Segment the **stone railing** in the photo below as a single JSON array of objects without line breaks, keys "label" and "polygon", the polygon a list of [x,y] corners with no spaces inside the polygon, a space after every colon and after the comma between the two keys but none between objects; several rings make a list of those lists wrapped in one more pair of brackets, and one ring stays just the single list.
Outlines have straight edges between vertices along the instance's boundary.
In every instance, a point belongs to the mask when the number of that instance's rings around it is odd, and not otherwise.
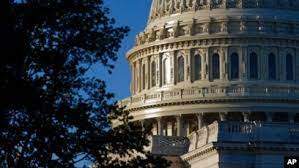
[{"label": "stone railing", "polygon": [[188,151],[189,142],[188,138],[184,137],[166,136],[153,136],[150,138],[151,144],[151,152],[154,154],[159,155],[178,156],[184,154]]},{"label": "stone railing", "polygon": [[209,1],[187,0],[170,0],[172,1],[164,0],[153,0],[153,3],[150,16],[150,20],[153,20],[164,16],[182,12],[195,11],[205,9],[214,9],[221,8],[219,9],[232,8],[262,8],[277,9],[298,10],[299,8],[299,1],[297,0],[290,1],[274,0],[269,1],[257,0],[237,0],[233,1],[229,0],[219,0],[215,1],[213,0]]},{"label": "stone railing", "polygon": [[252,143],[250,144],[266,142],[277,143],[299,143],[299,124],[277,123],[264,123],[256,122],[258,123],[250,122],[247,123],[243,122],[214,122],[214,123],[197,131],[192,133],[189,137],[190,141],[189,151],[191,151],[201,147],[209,143],[214,142],[225,142]]},{"label": "stone railing", "polygon": [[190,141],[189,151],[191,151],[207,144],[212,142],[216,142],[218,137],[218,123],[216,122],[208,126],[204,127],[196,132],[194,132],[188,137]]},{"label": "stone railing", "polygon": [[228,87],[221,87],[199,88],[193,88],[176,90],[156,92],[152,92],[148,94],[138,95],[131,97],[125,99],[121,101],[119,101],[119,105],[128,109],[143,106],[175,101],[177,102],[182,101],[215,99],[220,98],[228,99],[235,98],[255,98],[274,99],[278,99],[299,100],[299,88],[295,87],[264,87],[260,86],[258,87],[254,86],[250,87],[242,86],[230,86]]}]

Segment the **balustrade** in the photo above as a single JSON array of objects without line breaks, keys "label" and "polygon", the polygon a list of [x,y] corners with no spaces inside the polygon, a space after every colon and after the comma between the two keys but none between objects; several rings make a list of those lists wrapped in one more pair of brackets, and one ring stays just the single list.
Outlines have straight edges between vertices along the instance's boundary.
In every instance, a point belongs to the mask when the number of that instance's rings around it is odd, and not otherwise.
[{"label": "balustrade", "polygon": [[251,142],[251,143],[258,142],[260,143],[265,142],[272,142],[283,143],[287,142],[298,143],[299,141],[298,136],[299,138],[299,124],[294,124],[290,125],[287,123],[273,123],[251,122],[230,122],[215,122],[207,127],[204,127],[196,132],[194,132],[188,136],[190,142],[189,151],[199,148],[209,143],[214,142],[235,142],[242,143],[242,142],[246,143]]},{"label": "balustrade", "polygon": [[184,137],[166,136],[152,136],[151,139],[152,143],[152,148],[151,153],[159,155],[180,155],[185,154],[188,150],[189,142],[188,138]]},{"label": "balustrade", "polygon": [[140,105],[144,105],[156,103],[162,103],[165,101],[179,101],[196,99],[209,98],[213,99],[219,97],[235,97],[237,100],[237,97],[260,97],[272,99],[273,98],[290,99],[288,100],[295,99],[293,100],[299,99],[299,88],[295,87],[289,88],[291,87],[267,87],[257,86],[253,87],[247,86],[241,87],[227,86],[229,87],[209,88],[206,87],[202,88],[191,88],[176,90],[168,91],[164,91],[160,92],[158,91],[147,94],[141,95],[143,96],[137,95],[123,100],[119,103],[122,107],[127,106],[127,108],[134,107]]}]

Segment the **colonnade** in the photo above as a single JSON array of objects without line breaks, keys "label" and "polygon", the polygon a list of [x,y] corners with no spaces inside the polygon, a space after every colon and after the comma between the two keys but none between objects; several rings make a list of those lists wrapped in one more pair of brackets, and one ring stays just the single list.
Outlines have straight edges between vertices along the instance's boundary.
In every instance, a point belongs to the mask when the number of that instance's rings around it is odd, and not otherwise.
[{"label": "colonnade", "polygon": [[133,94],[134,94],[154,88],[172,85],[177,85],[181,83],[194,83],[204,81],[214,82],[225,81],[254,81],[259,80],[287,82],[293,82],[299,79],[299,74],[298,70],[299,64],[298,53],[299,55],[299,49],[272,47],[249,47],[219,47],[203,48],[168,52],[150,56],[134,61],[131,66],[132,72],[132,78],[131,89]]},{"label": "colonnade", "polygon": [[[203,128],[203,127],[213,123],[215,121],[229,121],[246,122],[257,121],[270,123],[273,122],[288,122],[292,124],[299,123],[299,113],[286,113],[280,112],[282,113],[262,112],[256,112],[253,114],[261,114],[262,117],[253,116],[251,112],[233,112],[229,113],[210,113],[212,114],[217,114],[213,116],[209,116],[209,113],[203,114],[205,113],[200,113],[192,115],[186,116],[181,115],[175,116],[159,117],[151,119],[144,120],[143,122],[150,122],[152,125],[152,135],[171,136],[188,136],[192,132],[199,129]],[[213,120],[207,121],[207,119],[210,119],[213,118]]]}]

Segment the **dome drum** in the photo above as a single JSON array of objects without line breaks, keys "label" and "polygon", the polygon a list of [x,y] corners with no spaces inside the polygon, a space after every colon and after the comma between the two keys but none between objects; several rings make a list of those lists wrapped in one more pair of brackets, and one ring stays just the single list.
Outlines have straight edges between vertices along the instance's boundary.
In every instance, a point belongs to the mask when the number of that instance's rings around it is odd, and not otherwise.
[{"label": "dome drum", "polygon": [[183,88],[190,88],[198,86],[205,87],[229,84],[230,82],[235,85],[246,83],[252,85],[254,84],[259,85],[277,85],[277,87],[288,87],[292,84],[297,87],[296,83],[299,81],[299,60],[297,59],[299,52],[299,48],[295,47],[289,47],[273,46],[269,44],[269,46],[259,46],[256,41],[255,45],[240,46],[236,45],[226,46],[216,46],[188,49],[180,49],[172,51],[170,50],[156,54],[144,54],[147,56],[138,58],[131,64],[132,72],[132,83],[131,87],[133,95],[143,94],[149,91],[154,90],[163,91],[163,90]]}]

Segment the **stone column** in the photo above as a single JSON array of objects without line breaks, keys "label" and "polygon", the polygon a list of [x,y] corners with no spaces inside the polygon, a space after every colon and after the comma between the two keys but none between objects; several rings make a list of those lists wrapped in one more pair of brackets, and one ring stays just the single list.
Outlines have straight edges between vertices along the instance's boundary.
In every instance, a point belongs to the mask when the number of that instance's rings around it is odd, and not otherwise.
[{"label": "stone column", "polygon": [[240,75],[241,74],[240,78],[245,81],[248,80],[249,76],[249,60],[248,62],[249,58],[248,52],[247,49],[248,51],[248,46],[243,46],[241,49],[242,52],[241,53],[240,62],[241,60],[240,73],[241,71]]},{"label": "stone column", "polygon": [[227,119],[227,113],[226,112],[222,113],[224,112],[220,113],[219,114],[220,121],[226,121]]},{"label": "stone column", "polygon": [[273,120],[273,113],[271,112],[266,112],[266,121],[268,122],[272,122]]},{"label": "stone column", "polygon": [[140,72],[140,86],[141,90],[140,91],[146,90],[146,74],[147,76],[146,71],[146,58],[145,58],[141,61]]},{"label": "stone column", "polygon": [[169,51],[170,57],[170,84],[175,84],[177,80],[176,78],[177,78],[176,72],[177,70],[176,65],[177,59],[176,61],[176,56],[174,51],[170,52]]},{"label": "stone column", "polygon": [[145,130],[144,126],[145,120],[140,120],[141,125],[142,129],[142,131],[146,131]]},{"label": "stone column", "polygon": [[158,124],[155,122],[151,123],[152,125],[152,135],[158,135]]},{"label": "stone column", "polygon": [[186,124],[184,129],[185,133],[185,136],[188,136],[190,131],[190,121],[188,120],[187,119]]},{"label": "stone column", "polygon": [[169,121],[167,122],[166,131],[166,135],[164,136],[173,136],[174,132],[174,128],[173,121]]},{"label": "stone column", "polygon": [[244,122],[249,122],[249,112],[243,112]]},{"label": "stone column", "polygon": [[186,50],[185,63],[185,81],[188,81],[190,84],[192,80],[192,72],[193,74],[191,67],[192,67],[191,63],[192,65],[192,51],[190,50]]},{"label": "stone column", "polygon": [[157,127],[158,131],[158,135],[163,136],[163,132],[162,121],[162,117],[158,117],[160,118],[157,118],[157,125],[158,129]]},{"label": "stone column", "polygon": [[152,80],[153,76],[152,71],[152,63],[154,60],[153,61],[154,56],[152,55],[149,60],[148,67],[148,88],[149,90],[152,86]]},{"label": "stone column", "polygon": [[133,91],[135,95],[137,92],[137,72],[136,74],[137,70],[136,71],[137,67],[136,62],[134,62],[133,65],[133,86],[134,90]]},{"label": "stone column", "polygon": [[131,88],[130,86],[132,95],[135,94],[135,85],[134,87],[135,82],[134,71],[135,73],[134,65],[132,62],[131,67]]},{"label": "stone column", "polygon": [[291,124],[295,123],[295,117],[296,113],[290,112],[289,114],[288,112],[289,121]]},{"label": "stone column", "polygon": [[198,125],[198,129],[201,129],[203,126],[203,114],[201,113],[197,114],[196,113]]},{"label": "stone column", "polygon": [[207,76],[208,78],[207,74],[208,68],[208,63],[207,65],[208,59],[208,49],[203,49],[203,52],[200,53],[201,55],[200,54],[201,58],[201,69],[202,67],[201,72],[201,79],[204,80],[208,79]]},{"label": "stone column", "polygon": [[296,51],[295,56],[296,54],[295,59],[295,66],[294,64],[295,68],[294,74],[295,72],[295,77],[296,83],[299,83],[299,48],[297,48]]},{"label": "stone column", "polygon": [[146,58],[145,67],[145,84],[146,84],[145,88],[146,90],[150,89],[150,74],[151,76],[150,71],[150,57],[148,57]]},{"label": "stone column", "polygon": [[156,82],[156,86],[161,87],[162,85],[162,56],[161,53],[158,57],[157,62],[157,66],[156,77],[157,75]]},{"label": "stone column", "polygon": [[178,136],[182,136],[182,118],[179,114],[179,116],[176,116],[176,121],[177,131],[176,135]]},{"label": "stone column", "polygon": [[277,66],[277,80],[281,80],[285,81],[286,79],[286,56],[284,52],[284,49],[281,47],[279,47],[278,50],[278,56],[276,58],[278,59]]},{"label": "stone column", "polygon": [[268,80],[268,53],[266,52],[267,48],[266,50],[265,46],[261,46],[260,53],[260,55],[258,55],[258,79],[263,80]]},{"label": "stone column", "polygon": [[226,77],[228,77],[227,73],[228,75],[226,68],[227,70],[227,56],[228,48],[226,47],[223,48],[222,47],[219,54],[220,58],[219,57],[220,61],[219,59],[220,63],[220,80],[227,80],[228,78]]},{"label": "stone column", "polygon": [[142,60],[139,60],[138,63],[138,64],[137,68],[138,66],[137,70],[138,76],[137,78],[138,92],[141,92],[142,88]]},{"label": "stone column", "polygon": [[210,80],[210,74],[209,76],[210,70],[209,66],[210,62],[209,53],[209,48],[205,48],[203,54],[204,52],[202,59],[203,57],[203,61],[202,66],[203,70],[202,71],[203,75],[202,79],[205,80]]}]

